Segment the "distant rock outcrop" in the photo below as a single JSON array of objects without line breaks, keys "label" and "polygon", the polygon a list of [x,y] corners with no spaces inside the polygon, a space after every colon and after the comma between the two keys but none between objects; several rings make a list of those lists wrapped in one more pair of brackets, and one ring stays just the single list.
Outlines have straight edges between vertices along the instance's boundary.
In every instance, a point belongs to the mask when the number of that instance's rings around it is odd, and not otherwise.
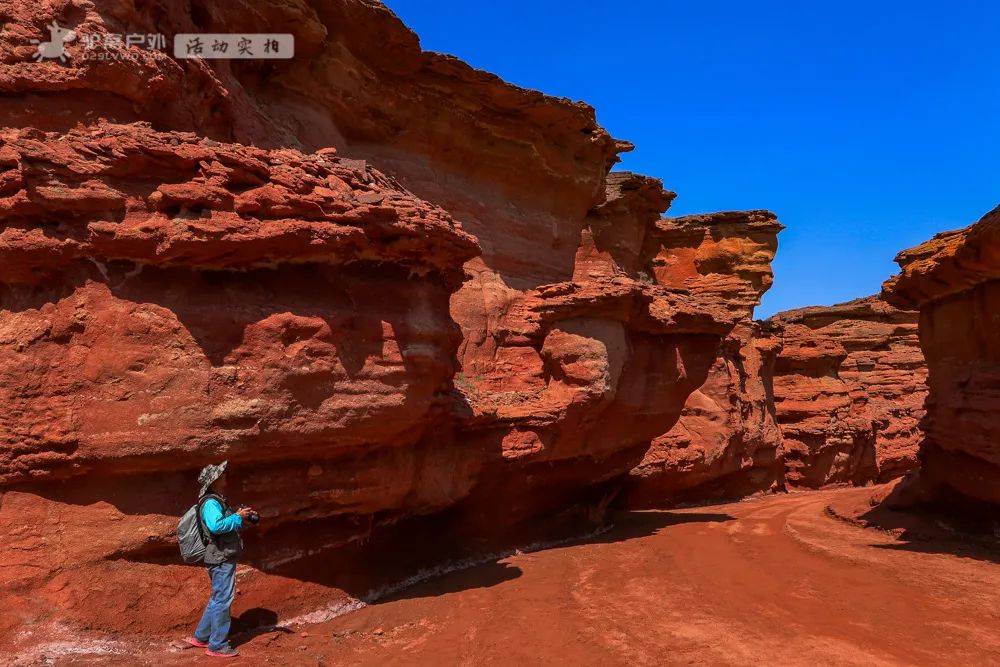
[{"label": "distant rock outcrop", "polygon": [[876,296],[835,306],[806,308],[778,314],[768,321],[780,335],[783,344],[775,365],[774,394],[776,418],[781,427],[786,486],[814,488],[833,483],[860,483],[890,480],[917,466],[916,453],[923,435],[918,426],[924,414],[926,368],[918,343],[916,313],[891,307]]},{"label": "distant rock outcrop", "polygon": [[778,488],[815,488],[835,484],[862,484],[892,479],[915,467],[922,434],[918,426],[924,413],[926,370],[917,340],[916,313],[897,309],[874,297],[835,306],[806,308],[778,314],[764,322],[742,324],[727,337],[705,383],[688,400],[676,428],[657,439],[630,476],[629,504],[642,507],[716,498],[734,498]]}]

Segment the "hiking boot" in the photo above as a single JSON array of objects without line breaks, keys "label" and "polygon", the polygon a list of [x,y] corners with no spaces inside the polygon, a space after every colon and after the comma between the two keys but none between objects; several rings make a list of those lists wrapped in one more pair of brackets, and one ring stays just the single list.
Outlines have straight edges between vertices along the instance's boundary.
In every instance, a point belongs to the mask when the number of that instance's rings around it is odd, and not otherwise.
[{"label": "hiking boot", "polygon": [[215,650],[209,648],[205,650],[205,655],[213,657],[228,658],[233,658],[239,655],[238,651],[234,648],[228,646]]},{"label": "hiking boot", "polygon": [[182,641],[186,644],[192,647],[201,648],[208,648],[208,643],[204,641],[198,639],[194,636],[188,636],[190,637],[185,637]]}]

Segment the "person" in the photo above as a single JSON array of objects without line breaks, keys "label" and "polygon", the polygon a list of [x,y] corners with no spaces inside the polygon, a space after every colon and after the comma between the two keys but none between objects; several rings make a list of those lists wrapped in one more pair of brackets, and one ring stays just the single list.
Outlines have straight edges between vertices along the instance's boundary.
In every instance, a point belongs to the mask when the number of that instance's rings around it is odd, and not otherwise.
[{"label": "person", "polygon": [[198,481],[201,486],[199,494],[200,517],[204,535],[207,540],[204,562],[211,582],[211,594],[203,614],[193,635],[185,639],[189,645],[205,649],[205,655],[225,658],[236,657],[239,653],[227,640],[231,622],[230,610],[235,594],[235,573],[237,561],[243,549],[243,544],[240,533],[254,512],[251,508],[243,507],[234,511],[225,500],[227,460],[220,464],[206,466],[199,474]]}]

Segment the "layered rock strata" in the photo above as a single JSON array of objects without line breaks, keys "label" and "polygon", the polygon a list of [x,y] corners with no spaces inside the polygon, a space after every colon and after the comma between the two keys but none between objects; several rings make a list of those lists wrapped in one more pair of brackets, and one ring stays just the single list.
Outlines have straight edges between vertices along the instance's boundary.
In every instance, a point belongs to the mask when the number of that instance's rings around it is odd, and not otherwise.
[{"label": "layered rock strata", "polygon": [[929,390],[928,413],[925,423],[926,439],[920,453],[921,481],[930,497],[962,504],[996,517],[996,507],[1000,502],[1000,323],[1000,208],[995,209],[968,228],[938,235],[921,245],[899,254],[896,259],[902,272],[884,285],[884,296],[895,304],[920,309],[920,340],[929,369],[928,384]]},{"label": "layered rock strata", "polygon": [[[405,191],[394,180],[354,159],[218,143],[185,133],[153,131],[147,124],[103,125],[63,134],[18,129],[1,133],[4,192],[0,204],[0,391],[5,413],[0,423],[0,480],[6,488],[0,520],[6,534],[4,586],[38,595],[42,607],[59,571],[78,570],[57,588],[72,596],[62,604],[62,619],[93,615],[95,570],[109,583],[129,574],[123,563],[167,557],[174,515],[191,501],[191,471],[207,460],[229,458],[238,472],[238,492],[276,526],[386,511],[420,513],[440,509],[469,490],[473,458],[450,446],[454,356],[462,335],[448,313],[449,295],[462,283],[462,262],[478,253],[477,243],[443,210]],[[163,583],[137,578],[129,604]],[[309,543],[270,550],[280,561]]]},{"label": "layered rock strata", "polygon": [[[660,219],[674,196],[653,179],[608,171],[629,144],[610,138],[587,106],[517,88],[451,58],[421,51],[417,39],[383,5],[365,0],[121,4],[78,0],[32,4],[0,2],[6,25],[0,45],[0,397],[0,530],[3,534],[3,629],[74,627],[101,631],[162,632],[194,620],[204,573],[178,565],[172,528],[192,499],[196,471],[211,460],[230,459],[234,497],[261,509],[262,529],[248,537],[245,603],[295,614],[336,588],[360,594],[374,581],[378,555],[410,552],[384,548],[392,536],[424,526],[419,545],[436,544],[438,554],[528,533],[544,535],[547,522],[563,514],[599,524],[623,477],[677,420],[690,393],[704,382],[725,337],[745,319],[768,284],[780,224],[764,211]],[[260,27],[296,34],[296,58],[270,62],[175,60],[168,53],[136,46],[87,52],[112,33],[258,32]],[[53,20],[75,31],[64,62],[34,61],[35,40]]]},{"label": "layered rock strata", "polygon": [[775,358],[781,347],[780,338],[767,334],[759,323],[743,323],[723,341],[718,358],[710,369],[706,381],[688,398],[676,427],[656,438],[640,463],[631,471],[626,498],[630,507],[660,507],[715,498],[736,498],[767,490],[783,488],[784,469],[781,433],[774,413],[773,386]]},{"label": "layered rock strata", "polygon": [[[651,442],[672,428],[688,395],[703,383],[717,355],[720,339],[739,322],[745,320],[771,279],[770,264],[780,226],[768,212],[733,213],[660,220],[657,209],[667,203],[655,182],[626,174],[611,174],[608,200],[590,213],[572,279],[523,294],[508,292],[495,325],[486,318],[487,332],[467,329],[460,357],[463,367],[457,384],[471,411],[464,430],[498,452],[505,462],[502,477],[517,485],[510,497],[531,498],[532,505],[561,497],[552,479],[533,471],[561,468],[560,478],[568,477],[574,490],[585,480],[573,478],[580,472],[592,481],[619,477],[640,461]],[[453,312],[464,313],[461,290],[453,301]],[[526,480],[535,480],[539,490],[525,488]]]},{"label": "layered rock strata", "polygon": [[837,484],[862,484],[892,479],[915,467],[922,435],[919,425],[924,413],[926,367],[918,344],[916,312],[899,310],[874,297],[830,307],[813,307],[778,314],[764,322],[741,324],[727,337],[705,383],[689,397],[677,426],[654,441],[641,463],[631,471],[627,497],[631,506],[648,507],[715,498],[736,498],[769,490],[813,488]]},{"label": "layered rock strata", "polygon": [[814,488],[833,483],[857,484],[894,478],[917,466],[916,454],[923,436],[919,427],[924,412],[926,368],[917,338],[917,313],[896,309],[877,298],[871,297],[835,306],[807,308],[778,314],[769,321],[780,333],[782,345],[775,367],[774,388],[775,414],[781,429],[786,485],[791,488],[802,487]]}]

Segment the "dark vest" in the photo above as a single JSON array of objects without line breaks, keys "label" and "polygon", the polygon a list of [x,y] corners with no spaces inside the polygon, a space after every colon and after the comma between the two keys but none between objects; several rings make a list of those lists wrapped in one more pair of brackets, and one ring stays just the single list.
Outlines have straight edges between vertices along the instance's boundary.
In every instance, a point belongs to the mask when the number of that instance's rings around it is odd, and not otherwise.
[{"label": "dark vest", "polygon": [[212,534],[202,520],[203,501],[207,498],[213,498],[220,502],[223,508],[223,516],[228,517],[235,513],[222,496],[215,494],[207,494],[199,500],[199,508],[198,517],[202,524],[204,534],[208,538],[203,562],[207,565],[216,565],[231,560],[235,560],[241,553],[243,549],[243,543],[238,531],[233,531],[220,534]]}]

